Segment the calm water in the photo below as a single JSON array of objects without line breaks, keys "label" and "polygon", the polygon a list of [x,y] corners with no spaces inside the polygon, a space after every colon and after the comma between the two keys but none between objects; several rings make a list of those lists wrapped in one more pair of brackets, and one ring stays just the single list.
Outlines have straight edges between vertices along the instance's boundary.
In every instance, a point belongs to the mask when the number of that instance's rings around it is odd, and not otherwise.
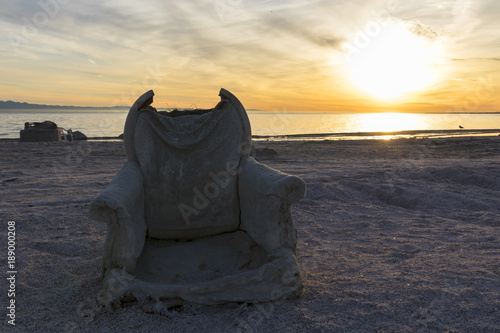
[{"label": "calm water", "polygon": [[[253,136],[272,136],[328,134],[320,137],[332,139],[349,138],[362,138],[381,137],[384,133],[377,132],[413,131],[400,136],[451,136],[463,134],[486,134],[484,133],[471,133],[470,130],[496,130],[500,134],[500,114],[419,114],[397,113],[358,113],[350,114],[328,113],[319,113],[248,111]],[[116,137],[122,133],[124,124],[128,111],[111,111],[107,110],[86,112],[64,111],[51,112],[34,110],[24,111],[16,111],[0,111],[0,138],[19,138],[19,131],[24,128],[24,122],[39,122],[47,120],[54,121],[59,127],[81,131],[89,137]],[[462,131],[458,126],[463,126]]]}]

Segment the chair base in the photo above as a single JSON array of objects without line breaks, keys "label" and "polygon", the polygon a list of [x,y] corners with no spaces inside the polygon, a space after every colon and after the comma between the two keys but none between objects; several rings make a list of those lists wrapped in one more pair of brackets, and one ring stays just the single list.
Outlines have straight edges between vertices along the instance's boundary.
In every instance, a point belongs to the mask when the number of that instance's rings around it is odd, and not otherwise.
[{"label": "chair base", "polygon": [[103,282],[104,292],[103,304],[115,304],[124,298],[143,300],[150,298],[157,299],[173,299],[180,298],[191,303],[204,304],[214,304],[232,302],[241,302],[256,303],[300,296],[303,288],[299,270],[293,250],[281,249],[272,254],[268,254],[243,231],[237,231],[212,237],[184,242],[174,241],[147,240],[142,254],[138,261],[134,276],[117,269],[111,269],[106,272]]}]

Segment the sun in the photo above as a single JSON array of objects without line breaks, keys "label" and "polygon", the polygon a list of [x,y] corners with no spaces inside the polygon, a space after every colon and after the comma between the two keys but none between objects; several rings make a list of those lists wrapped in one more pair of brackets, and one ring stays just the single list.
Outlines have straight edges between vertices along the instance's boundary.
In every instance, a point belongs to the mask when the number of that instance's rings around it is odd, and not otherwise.
[{"label": "sun", "polygon": [[438,49],[435,43],[427,38],[411,32],[404,23],[389,23],[381,28],[379,33],[375,36],[368,38],[365,46],[357,49],[357,52],[350,57],[349,69],[351,78],[360,89],[380,100],[390,100],[398,98],[406,93],[421,90],[431,85],[436,78],[435,64],[438,57]]}]

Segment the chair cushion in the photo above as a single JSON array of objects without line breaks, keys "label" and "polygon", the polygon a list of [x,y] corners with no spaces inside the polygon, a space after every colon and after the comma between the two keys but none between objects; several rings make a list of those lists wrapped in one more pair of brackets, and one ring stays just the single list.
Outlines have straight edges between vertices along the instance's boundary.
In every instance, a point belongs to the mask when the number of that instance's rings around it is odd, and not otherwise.
[{"label": "chair cushion", "polygon": [[160,113],[151,107],[140,110],[135,127],[135,151],[144,177],[145,195],[145,211],[149,237],[160,239],[191,239],[219,234],[225,232],[237,230],[240,223],[240,212],[237,185],[238,170],[242,154],[242,147],[248,147],[246,131],[240,112],[229,100],[222,100],[214,109],[206,110]]}]

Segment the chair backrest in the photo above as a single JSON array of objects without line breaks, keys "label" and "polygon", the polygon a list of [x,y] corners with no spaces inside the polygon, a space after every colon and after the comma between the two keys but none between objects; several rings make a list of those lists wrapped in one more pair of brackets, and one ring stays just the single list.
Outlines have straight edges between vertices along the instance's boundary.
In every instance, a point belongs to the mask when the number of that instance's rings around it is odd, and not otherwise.
[{"label": "chair backrest", "polygon": [[240,162],[242,157],[248,156],[251,143],[251,131],[246,111],[238,100],[230,93],[221,89],[221,100],[215,108],[208,110],[175,111],[166,113],[158,112],[152,107],[142,107],[134,117],[133,136],[126,132],[124,137],[133,143],[133,152],[128,159],[136,159],[140,166],[144,179],[146,218],[149,237],[160,239],[190,239],[214,235],[238,229],[240,222],[240,212],[237,183]]}]

